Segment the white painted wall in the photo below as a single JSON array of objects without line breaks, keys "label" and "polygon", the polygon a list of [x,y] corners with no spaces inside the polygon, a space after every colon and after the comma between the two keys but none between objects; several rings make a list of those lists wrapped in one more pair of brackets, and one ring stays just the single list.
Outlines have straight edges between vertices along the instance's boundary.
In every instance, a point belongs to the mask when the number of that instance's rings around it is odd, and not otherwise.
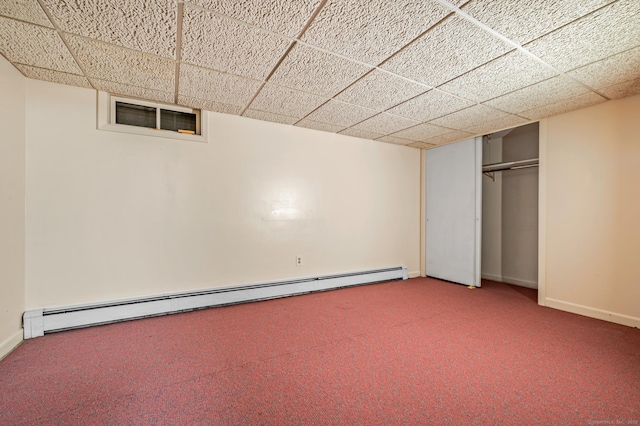
[{"label": "white painted wall", "polygon": [[541,128],[541,150],[546,177],[543,181],[541,205],[545,213],[542,240],[546,248],[546,255],[542,262],[541,283],[544,297],[542,303],[552,307],[630,325],[640,327],[640,122],[640,96],[635,96],[548,118]]},{"label": "white painted wall", "polygon": [[0,141],[0,359],[22,341],[22,315],[25,305],[25,133],[25,78],[0,55],[0,91],[2,98],[0,105],[0,127],[2,134]]},{"label": "white painted wall", "polygon": [[[531,288],[538,288],[538,185],[539,171],[538,167],[533,167],[502,172],[502,210],[501,214],[502,226],[501,262],[502,270],[502,281]],[[503,137],[503,162],[539,158],[539,138],[538,123],[533,123],[515,129]]]},{"label": "white painted wall", "polygon": [[[27,266],[27,309],[55,306],[296,277],[376,268],[404,264],[413,275],[419,275],[420,150],[221,114],[210,114],[211,141],[207,144],[180,141],[96,130],[96,95],[94,91],[32,80],[27,81],[27,209],[26,218]],[[303,255],[304,266],[295,266],[295,255]]]},{"label": "white painted wall", "polygon": [[[502,282],[502,173],[498,172],[494,174],[494,180],[483,174],[482,179],[482,235],[481,272],[482,278]],[[483,140],[483,164],[492,164],[502,162],[502,138],[498,137]]]}]

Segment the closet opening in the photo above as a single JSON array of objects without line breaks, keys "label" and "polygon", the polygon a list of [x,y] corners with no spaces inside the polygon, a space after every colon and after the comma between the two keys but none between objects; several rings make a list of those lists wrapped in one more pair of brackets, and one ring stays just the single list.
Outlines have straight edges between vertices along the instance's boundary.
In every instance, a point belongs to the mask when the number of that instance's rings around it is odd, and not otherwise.
[{"label": "closet opening", "polygon": [[481,277],[483,281],[505,283],[537,303],[538,277],[538,193],[539,123],[530,124],[490,134],[483,137],[482,145],[483,157],[482,196],[482,226]]}]

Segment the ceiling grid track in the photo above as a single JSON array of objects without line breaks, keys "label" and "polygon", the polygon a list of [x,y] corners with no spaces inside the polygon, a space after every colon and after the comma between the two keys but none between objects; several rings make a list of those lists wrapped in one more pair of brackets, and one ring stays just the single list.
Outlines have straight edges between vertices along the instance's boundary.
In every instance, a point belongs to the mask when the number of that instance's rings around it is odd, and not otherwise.
[{"label": "ceiling grid track", "polygon": [[72,50],[64,36],[64,33],[52,17],[50,13],[44,5],[42,0],[37,0],[38,4],[51,23],[51,24],[56,31],[58,35],[74,60],[80,70],[82,71],[83,75],[87,80],[93,89],[97,89],[79,60],[78,59],[74,51]]},{"label": "ceiling grid track", "polygon": [[182,39],[182,30],[184,10],[184,1],[178,1],[177,6],[177,16],[176,39],[175,68],[175,90],[174,103],[178,105],[179,93],[179,89],[180,71],[181,61]]}]

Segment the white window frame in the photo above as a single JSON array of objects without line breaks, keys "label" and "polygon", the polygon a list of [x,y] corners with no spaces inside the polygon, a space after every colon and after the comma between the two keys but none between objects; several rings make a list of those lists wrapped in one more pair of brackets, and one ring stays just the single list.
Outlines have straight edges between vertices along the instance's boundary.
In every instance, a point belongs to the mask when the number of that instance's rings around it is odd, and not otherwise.
[{"label": "white window frame", "polygon": [[[97,128],[101,130],[165,138],[196,142],[207,143],[208,139],[207,112],[202,110],[194,109],[186,107],[117,96],[99,90],[97,94],[98,112],[98,119]],[[157,129],[121,124],[116,124],[116,102],[122,102],[137,105],[152,107],[156,108],[156,123],[160,122],[159,117],[161,109],[187,113],[196,114],[196,121],[197,131],[195,135],[185,134],[169,130]]]}]

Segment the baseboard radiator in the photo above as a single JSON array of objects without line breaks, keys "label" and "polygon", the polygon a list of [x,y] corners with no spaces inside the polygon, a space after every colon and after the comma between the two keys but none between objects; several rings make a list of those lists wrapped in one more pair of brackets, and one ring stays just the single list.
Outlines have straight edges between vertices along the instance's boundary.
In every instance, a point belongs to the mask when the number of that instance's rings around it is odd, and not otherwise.
[{"label": "baseboard radiator", "polygon": [[407,268],[403,266],[389,268],[281,281],[276,281],[179,293],[167,294],[156,296],[64,307],[37,309],[26,311],[23,316],[24,339],[42,336],[48,333],[162,315],[226,305],[270,299],[393,280],[408,279]]}]

